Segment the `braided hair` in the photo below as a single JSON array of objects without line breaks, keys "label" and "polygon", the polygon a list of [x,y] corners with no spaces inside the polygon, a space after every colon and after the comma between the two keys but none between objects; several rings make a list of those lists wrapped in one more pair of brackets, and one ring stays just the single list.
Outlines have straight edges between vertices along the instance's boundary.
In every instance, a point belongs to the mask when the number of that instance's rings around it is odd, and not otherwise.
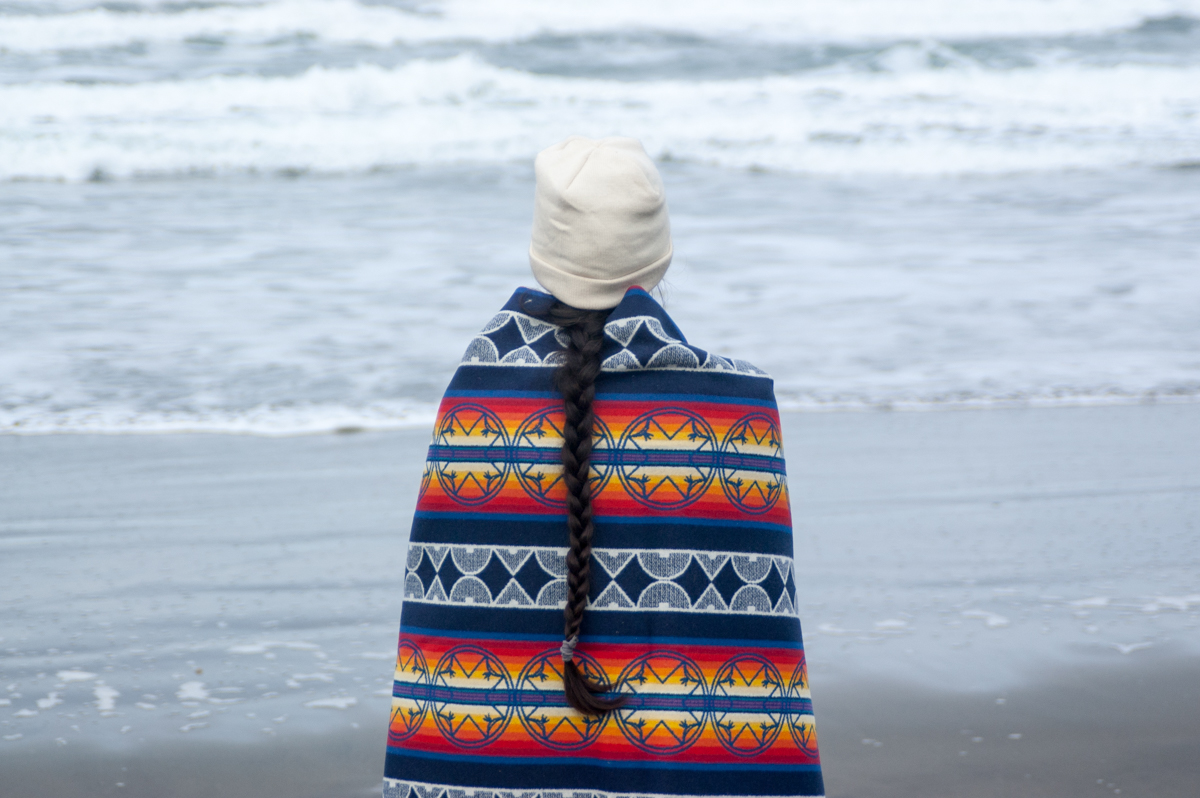
[{"label": "braided hair", "polygon": [[604,340],[604,326],[610,310],[581,310],[557,301],[547,311],[548,320],[562,328],[568,338],[564,361],[555,374],[556,386],[562,395],[565,414],[562,455],[564,480],[567,490],[567,518],[570,546],[567,558],[567,594],[564,612],[564,641],[562,647],[564,689],[568,705],[586,715],[601,715],[624,704],[628,700],[624,695],[600,696],[611,688],[588,677],[574,661],[574,650],[577,643],[590,589],[589,575],[594,527],[591,502],[590,462],[593,446],[595,383],[601,371],[600,355]]}]

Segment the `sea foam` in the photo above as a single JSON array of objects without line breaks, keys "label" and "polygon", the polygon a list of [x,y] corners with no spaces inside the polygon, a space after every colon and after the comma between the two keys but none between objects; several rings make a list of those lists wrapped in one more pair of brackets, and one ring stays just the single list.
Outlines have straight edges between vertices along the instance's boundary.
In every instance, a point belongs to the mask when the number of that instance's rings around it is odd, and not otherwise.
[{"label": "sea foam", "polygon": [[347,68],[312,67],[296,76],[217,76],[184,81],[83,85],[65,83],[0,86],[0,178],[81,180],[89,177],[297,170],[342,174],[385,167],[527,160],[548,142],[583,129],[595,135],[637,132],[653,156],[739,168],[763,168],[819,174],[938,174],[993,173],[1170,164],[1200,157],[1200,68],[1125,64],[1110,67],[1069,64],[1033,69],[992,70],[967,61],[952,67],[930,67],[931,44],[894,47],[888,71],[834,71],[725,80],[622,82],[535,74],[491,65],[468,53],[443,60],[419,59],[394,68],[365,64]]},{"label": "sea foam", "polygon": [[0,47],[19,52],[75,50],[230,36],[263,41],[301,35],[325,43],[365,43],[383,47],[394,43],[464,40],[509,41],[540,35],[563,35],[631,30],[666,30],[701,36],[758,38],[767,41],[826,40],[849,41],[895,38],[1054,35],[1094,32],[1133,26],[1145,18],[1178,15],[1200,16],[1200,3],[1195,0],[1011,0],[987,4],[926,0],[898,4],[884,0],[820,0],[799,4],[752,0],[735,4],[666,0],[649,4],[635,0],[577,3],[528,0],[500,3],[483,0],[455,0],[407,9],[345,0],[280,0],[262,3],[223,3],[199,6],[168,4],[122,4],[120,9],[100,5],[50,14],[6,15],[0,30]]}]

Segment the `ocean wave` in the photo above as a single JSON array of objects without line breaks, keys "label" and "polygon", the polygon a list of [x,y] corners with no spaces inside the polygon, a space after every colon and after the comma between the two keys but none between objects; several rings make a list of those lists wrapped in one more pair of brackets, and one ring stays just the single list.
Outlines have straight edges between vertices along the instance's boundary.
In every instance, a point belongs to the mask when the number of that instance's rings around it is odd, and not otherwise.
[{"label": "ocean wave", "polygon": [[777,400],[782,411],[803,412],[876,411],[880,410],[921,412],[926,411],[1016,408],[1039,408],[1192,403],[1200,402],[1200,384],[1191,383],[1155,389],[1139,390],[1110,386],[1090,389],[1062,387],[1045,391],[1014,391],[997,394],[963,391],[924,395],[902,394],[892,396],[863,394],[792,394],[780,392]]},{"label": "ocean wave", "polygon": [[351,43],[383,45],[471,39],[485,42],[510,41],[545,34],[573,34],[623,30],[659,30],[720,37],[747,37],[768,41],[856,41],[900,38],[1059,35],[1135,28],[1149,18],[1200,17],[1200,0],[1009,0],[984,4],[934,0],[917,0],[900,4],[886,0],[820,0],[799,4],[754,0],[733,4],[670,0],[648,3],[631,0],[568,4],[551,0],[516,0],[500,3],[489,0],[461,0],[408,7],[339,0],[280,0],[261,3],[122,4],[120,10],[104,5],[63,8],[64,13],[9,13],[0,15],[0,47],[18,53],[85,49],[229,36],[262,41],[300,35],[324,43]]},{"label": "ocean wave", "polygon": [[118,434],[153,433],[219,433],[276,436],[391,430],[432,427],[436,414],[436,405],[417,402],[380,402],[362,406],[315,404],[264,405],[244,410],[214,408],[188,411],[138,410],[113,406],[103,407],[82,407],[57,411],[35,406],[0,410],[0,434],[23,434],[27,435],[67,433]]},{"label": "ocean wave", "polygon": [[745,38],[718,38],[666,31],[633,30],[559,35],[544,34],[520,40],[489,43],[467,40],[437,43],[378,46],[346,43],[317,46],[304,35],[256,43],[231,37],[203,37],[166,45],[116,47],[85,51],[27,54],[0,51],[0,85],[61,82],[79,85],[184,82],[214,76],[296,76],[315,66],[336,69],[368,64],[391,69],[417,59],[441,60],[469,53],[490,64],[539,75],[632,82],[675,80],[697,82],[836,71],[874,73],[973,68],[1003,71],[1055,68],[1069,63],[1101,68],[1127,64],[1151,64],[1163,68],[1200,66],[1200,20],[1184,17],[1149,20],[1136,29],[1089,35],[959,39],[951,38],[891,39],[868,42],[766,42]]},{"label": "ocean wave", "polygon": [[293,77],[226,76],[122,85],[31,84],[0,86],[0,179],[84,180],[89,177],[283,170],[346,173],[394,166],[527,160],[548,143],[573,133],[639,135],[653,155],[724,166],[818,173],[950,174],[1034,171],[1180,163],[1200,158],[1200,65],[1187,68],[1134,64],[1101,67],[1067,64],[1033,70],[988,70],[964,61],[950,68],[929,69],[937,43],[898,45],[886,53],[887,72],[822,71],[801,75],[706,81],[669,80],[638,83],[539,75],[493,66],[472,55],[416,61],[391,69],[367,64],[339,70],[316,66]]},{"label": "ocean wave", "polygon": [[[116,408],[78,408],[59,412],[30,407],[19,410],[0,411],[0,435],[93,434],[176,434],[199,433],[250,435],[270,437],[322,434],[337,434],[431,428],[436,418],[436,405],[416,402],[391,402],[361,406],[339,405],[265,405],[247,410],[150,411]],[[1137,391],[1111,387],[1092,390],[1066,388],[1045,392],[1012,392],[994,395],[966,392],[924,395],[902,394],[893,395],[801,394],[778,393],[779,408],[784,412],[852,412],[884,410],[910,412],[953,410],[1048,407],[1074,407],[1143,404],[1172,404],[1200,402],[1200,385],[1194,384],[1159,390]]]}]

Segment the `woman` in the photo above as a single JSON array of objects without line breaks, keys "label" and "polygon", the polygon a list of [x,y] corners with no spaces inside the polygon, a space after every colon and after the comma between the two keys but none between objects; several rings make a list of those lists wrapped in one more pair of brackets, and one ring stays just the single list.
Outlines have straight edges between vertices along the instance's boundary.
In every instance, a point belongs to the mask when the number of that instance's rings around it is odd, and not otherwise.
[{"label": "woman", "polygon": [[440,407],[411,535],[386,767],[385,796],[407,798],[567,795],[775,796],[820,795],[823,791],[795,594],[790,520],[778,417],[770,378],[746,362],[723,358],[692,346],[649,293],[671,264],[672,246],[661,178],[636,139],[573,137],[539,154],[530,261],[535,277],[550,294],[521,288],[471,343]]}]

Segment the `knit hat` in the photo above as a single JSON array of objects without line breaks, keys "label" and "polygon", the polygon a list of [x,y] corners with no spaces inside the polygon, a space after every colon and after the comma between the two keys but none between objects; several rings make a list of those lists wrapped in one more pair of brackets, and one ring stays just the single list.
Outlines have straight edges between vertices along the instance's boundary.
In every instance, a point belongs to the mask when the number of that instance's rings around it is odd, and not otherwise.
[{"label": "knit hat", "polygon": [[529,258],[535,279],[561,302],[583,309],[615,308],[629,287],[637,285],[649,291],[661,280],[671,262],[673,252],[664,188],[660,175],[638,140],[621,136],[596,140],[574,135],[540,152],[535,161],[536,185],[533,225]]}]

